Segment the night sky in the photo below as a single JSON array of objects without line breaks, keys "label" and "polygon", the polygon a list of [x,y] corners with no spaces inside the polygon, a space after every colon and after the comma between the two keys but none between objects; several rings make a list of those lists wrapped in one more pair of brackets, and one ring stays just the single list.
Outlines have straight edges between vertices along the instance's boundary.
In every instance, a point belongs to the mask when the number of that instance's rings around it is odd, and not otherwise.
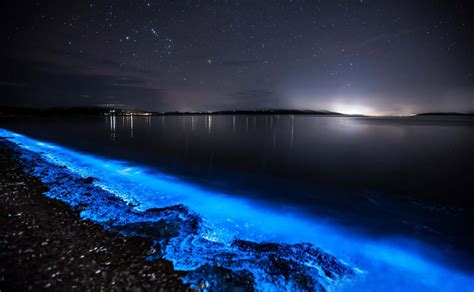
[{"label": "night sky", "polygon": [[384,114],[402,114],[431,111],[474,111],[474,12],[473,1],[375,0],[285,0],[223,0],[207,1],[201,0],[57,1],[3,1],[0,14],[2,20],[1,31],[0,104],[20,106],[105,106],[164,111],[279,108],[329,110],[351,113]]}]

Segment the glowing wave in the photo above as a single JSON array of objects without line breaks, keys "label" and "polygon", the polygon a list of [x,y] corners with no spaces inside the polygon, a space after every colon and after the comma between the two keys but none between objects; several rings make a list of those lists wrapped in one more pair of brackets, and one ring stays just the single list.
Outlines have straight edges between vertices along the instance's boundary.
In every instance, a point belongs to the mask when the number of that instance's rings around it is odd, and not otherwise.
[{"label": "glowing wave", "polygon": [[[0,136],[7,137],[19,147],[29,150],[23,158],[37,163],[29,170],[51,188],[47,195],[60,199],[83,209],[81,216],[93,220],[119,232],[153,237],[154,231],[162,252],[155,254],[172,261],[177,269],[194,271],[185,279],[198,287],[205,278],[204,286],[223,284],[215,276],[222,268],[232,271],[236,282],[252,279],[252,283],[240,283],[240,286],[251,285],[260,290],[296,290],[311,286],[315,289],[380,291],[385,290],[473,291],[474,277],[432,261],[424,256],[429,247],[418,242],[404,238],[373,239],[333,224],[329,220],[308,215],[286,206],[277,206],[264,202],[245,199],[203,188],[174,177],[155,172],[151,169],[121,161],[111,160],[71,150],[54,144],[42,142],[0,128]],[[58,183],[58,178],[63,177],[65,171],[72,179]],[[79,180],[89,177],[95,178],[89,186]],[[169,234],[165,234],[169,226],[173,227]],[[114,195],[122,198],[116,202]]]}]

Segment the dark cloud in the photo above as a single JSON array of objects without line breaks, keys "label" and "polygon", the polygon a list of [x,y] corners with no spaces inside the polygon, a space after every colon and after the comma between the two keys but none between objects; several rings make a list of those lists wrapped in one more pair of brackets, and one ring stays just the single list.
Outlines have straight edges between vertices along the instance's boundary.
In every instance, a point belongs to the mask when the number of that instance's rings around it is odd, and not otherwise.
[{"label": "dark cloud", "polygon": [[235,98],[242,99],[268,99],[274,97],[274,92],[264,89],[253,89],[249,90],[241,91],[234,93],[230,95]]},{"label": "dark cloud", "polygon": [[231,103],[236,104],[242,105],[246,108],[278,108],[285,105],[283,97],[275,92],[267,89],[250,89],[248,90],[240,91],[229,94],[229,99]]},{"label": "dark cloud", "polygon": [[119,86],[126,86],[139,85],[143,85],[145,84],[145,80],[141,78],[137,77],[126,76],[117,77],[114,85]]},{"label": "dark cloud", "polygon": [[118,70],[125,73],[138,73],[148,75],[152,75],[156,77],[162,74],[158,70],[146,69],[142,67],[139,67],[128,64],[125,64],[107,57],[103,56],[96,56],[96,55],[83,52],[74,52],[65,50],[57,49],[41,49],[44,55],[53,54],[51,55],[62,57],[66,57],[67,60],[84,63],[95,66],[100,67],[104,66]]},{"label": "dark cloud", "polygon": [[146,80],[135,76],[107,75],[78,72],[67,67],[52,63],[36,62],[21,62],[11,59],[7,62],[10,68],[16,68],[1,77],[5,80],[0,83],[1,98],[0,103],[4,105],[40,106],[42,107],[53,106],[89,106],[108,102],[112,99],[115,103],[119,103],[126,107],[141,108],[153,108],[160,104],[165,95],[165,90],[146,86]]}]

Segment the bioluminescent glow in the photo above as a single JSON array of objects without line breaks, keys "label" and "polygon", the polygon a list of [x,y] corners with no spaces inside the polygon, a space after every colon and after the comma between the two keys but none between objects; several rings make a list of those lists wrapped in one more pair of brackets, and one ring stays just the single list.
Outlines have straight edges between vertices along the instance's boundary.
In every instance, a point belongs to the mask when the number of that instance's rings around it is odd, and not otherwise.
[{"label": "bioluminescent glow", "polygon": [[190,271],[185,280],[196,286],[203,280],[208,286],[224,285],[218,275],[224,270],[232,273],[233,285],[243,286],[250,285],[260,290],[287,290],[324,289],[376,291],[384,290],[411,291],[417,290],[470,291],[474,288],[474,276],[427,258],[427,251],[433,248],[409,238],[370,238],[354,230],[336,225],[328,219],[306,214],[297,209],[254,200],[243,199],[234,194],[218,192],[142,166],[83,153],[0,129],[0,137],[6,137],[19,147],[27,150],[21,159],[35,163],[27,167],[27,171],[39,177],[50,189],[46,195],[65,201],[72,206],[82,208],[81,216],[99,223],[112,230],[126,234],[147,236],[155,239],[161,250],[150,257],[162,257],[172,261],[176,269]]}]

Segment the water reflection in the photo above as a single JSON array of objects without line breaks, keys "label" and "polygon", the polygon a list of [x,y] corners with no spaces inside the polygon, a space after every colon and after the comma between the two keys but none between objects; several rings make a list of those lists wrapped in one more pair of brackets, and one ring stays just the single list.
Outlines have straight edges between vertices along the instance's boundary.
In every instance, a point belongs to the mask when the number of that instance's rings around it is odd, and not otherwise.
[{"label": "water reflection", "polygon": [[232,132],[235,133],[236,123],[236,116],[234,115],[232,119],[233,121],[233,125]]},{"label": "water reflection", "polygon": [[[464,246],[474,245],[474,240],[466,233],[474,220],[451,210],[474,208],[472,200],[474,162],[474,122],[470,120],[385,119],[305,116],[260,116],[238,115],[219,116],[197,115],[193,116],[115,116],[57,120],[46,119],[17,120],[7,126],[42,140],[52,141],[86,152],[123,160],[134,161],[224,188],[230,186],[259,199],[285,204],[302,206],[311,212],[324,213],[331,218],[343,213],[350,224],[379,226],[383,233],[390,229],[394,233],[410,232]],[[422,206],[425,199],[454,205],[453,209],[437,207],[423,207],[427,215],[422,217],[419,210],[408,212],[414,206]],[[387,198],[395,198],[403,201],[395,209]],[[376,217],[385,218],[383,222],[371,222]],[[465,237],[463,241],[455,240],[459,233]],[[455,220],[448,214],[457,214]]]},{"label": "water reflection", "polygon": [[291,153],[293,149],[294,137],[294,116],[290,116],[290,129],[291,127],[290,134],[290,153]]},{"label": "water reflection", "polygon": [[[361,191],[372,190],[386,193],[443,198],[447,192],[454,198],[465,197],[474,186],[469,174],[474,173],[473,166],[467,161],[472,161],[474,142],[472,132],[474,123],[470,121],[424,121],[388,120],[357,118],[341,118],[298,116],[248,116],[244,115],[212,116],[110,116],[101,118],[104,131],[96,124],[100,120],[81,121],[67,120],[60,123],[30,124],[24,130],[34,132],[36,128],[48,126],[48,138],[77,141],[77,137],[83,137],[90,145],[80,145],[90,152],[114,152],[118,156],[125,155],[128,160],[137,160],[162,167],[170,167],[199,176],[203,169],[216,168],[248,175],[261,174],[274,178],[282,178],[320,185]],[[100,136],[116,145],[111,148]],[[222,172],[214,171],[212,176],[219,176]],[[178,168],[177,164],[185,162],[186,166]]]},{"label": "water reflection", "polygon": [[133,138],[134,122],[134,117],[132,114],[130,117],[130,138]]},{"label": "water reflection", "polygon": [[208,126],[208,131],[209,135],[211,133],[212,123],[212,117],[210,114],[208,117],[207,128]]},{"label": "water reflection", "polygon": [[106,123],[110,130],[110,139],[113,141],[115,141],[116,137],[116,116],[109,116],[105,118]]},{"label": "water reflection", "polygon": [[146,121],[148,128],[151,128],[151,117],[149,116],[144,117],[146,118]]},{"label": "water reflection", "polygon": [[[196,116],[151,116],[104,117],[109,140],[126,149],[142,149],[138,157],[145,157],[149,163],[161,163],[162,159],[184,158],[197,169],[202,165],[208,165],[212,155],[214,166],[249,173],[263,173],[267,175],[301,180],[324,185],[340,186],[342,181],[345,188],[378,189],[395,193],[437,195],[447,192],[461,196],[473,185],[467,177],[469,172],[473,170],[466,157],[472,157],[473,135],[473,122],[443,122],[423,121],[413,122],[357,118],[341,118],[298,116],[252,116],[240,115],[220,116]],[[61,135],[70,137],[79,126],[74,125]],[[100,131],[81,131],[81,135],[100,134]],[[138,153],[128,150],[127,157],[133,160]],[[61,131],[59,125],[52,125],[49,132]],[[123,123],[116,124],[119,117]],[[93,138],[99,144],[101,139]],[[456,180],[451,178],[456,174]]]}]

